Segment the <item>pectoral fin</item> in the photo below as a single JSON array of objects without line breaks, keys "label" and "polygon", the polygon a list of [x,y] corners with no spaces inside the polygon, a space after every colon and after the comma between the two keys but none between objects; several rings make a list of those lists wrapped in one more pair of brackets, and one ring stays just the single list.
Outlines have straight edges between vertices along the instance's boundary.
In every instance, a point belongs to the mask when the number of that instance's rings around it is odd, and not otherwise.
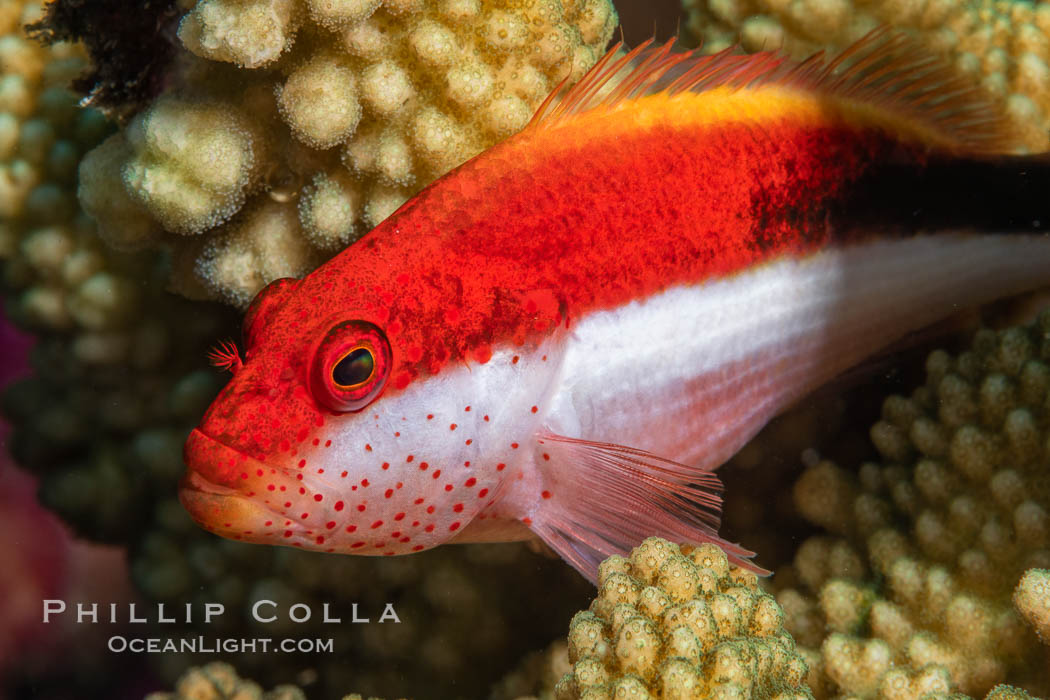
[{"label": "pectoral fin", "polygon": [[612,554],[626,554],[648,536],[659,536],[678,543],[715,543],[725,550],[731,562],[762,575],[770,573],[748,560],[755,553],[722,539],[717,534],[720,517],[722,483],[713,473],[665,459],[645,451],[617,444],[586,441],[543,432],[537,435],[538,463],[549,487],[531,518],[531,527],[545,542],[592,582],[596,580],[598,564]]}]

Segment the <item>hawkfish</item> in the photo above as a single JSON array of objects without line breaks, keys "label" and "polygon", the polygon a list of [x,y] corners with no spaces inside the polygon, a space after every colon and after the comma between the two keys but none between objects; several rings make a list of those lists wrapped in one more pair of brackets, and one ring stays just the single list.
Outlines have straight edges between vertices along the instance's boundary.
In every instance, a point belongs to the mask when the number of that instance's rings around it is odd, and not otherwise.
[{"label": "hawkfish", "polygon": [[185,442],[181,503],[210,532],[241,541],[361,555],[400,555],[451,543],[540,539],[593,582],[600,561],[654,534],[677,542],[717,542],[736,564],[762,572],[749,550],[719,538],[720,481],[714,472],[781,410],[899,338],[964,308],[1050,282],[1046,159],[1003,155],[1018,145],[1002,117],[973,87],[897,33],[877,30],[835,57],[794,62],[774,53],[700,55],[647,44],[625,55],[611,52],[574,86],[556,92],[521,131],[430,184],[372,231],[302,279],[277,279],[257,295],[243,319],[243,351],[221,347],[216,358],[233,376]]}]

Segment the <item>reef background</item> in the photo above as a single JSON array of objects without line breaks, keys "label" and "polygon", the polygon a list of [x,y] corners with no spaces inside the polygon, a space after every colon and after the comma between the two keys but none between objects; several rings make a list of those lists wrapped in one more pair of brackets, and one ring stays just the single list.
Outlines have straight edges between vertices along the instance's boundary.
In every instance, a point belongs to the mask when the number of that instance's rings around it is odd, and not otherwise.
[{"label": "reef background", "polygon": [[[225,305],[173,296],[165,288],[181,269],[150,247],[167,235],[131,199],[110,211],[128,238],[100,233],[76,199],[77,169],[88,153],[120,159],[128,154],[92,150],[133,118],[167,81],[145,78],[127,111],[78,110],[65,86],[86,67],[84,53],[63,43],[44,48],[16,37],[16,27],[39,16],[31,4],[10,0],[0,4],[6,28],[0,47],[4,76],[0,84],[0,255],[8,316],[38,336],[30,361],[35,375],[17,382],[4,393],[3,408],[15,430],[4,445],[39,482],[41,502],[61,517],[62,526],[36,506],[31,483],[2,467],[5,570],[0,582],[14,613],[0,617],[1,691],[11,698],[134,697],[172,686],[188,668],[216,660],[213,656],[121,655],[105,652],[105,637],[127,630],[33,625],[41,597],[143,603],[223,602],[228,611],[219,625],[141,625],[139,636],[334,636],[336,654],[221,657],[266,688],[294,682],[312,698],[338,698],[351,691],[387,697],[450,698],[507,697],[539,692],[551,668],[568,669],[564,650],[539,653],[565,637],[574,612],[587,608],[597,593],[559,560],[523,545],[461,546],[390,560],[330,556],[223,541],[194,527],[173,497],[182,441],[224,379],[204,361],[209,344],[237,334],[237,314]],[[909,518],[922,510],[905,485],[916,455],[942,458],[930,444],[906,445],[917,408],[884,417],[884,398],[923,386],[930,344],[881,359],[858,378],[828,388],[775,422],[720,472],[727,489],[723,534],[761,552],[758,561],[778,574],[761,585],[776,594],[789,630],[814,668],[823,672],[816,650],[835,634],[843,635],[837,659],[855,659],[854,669],[830,669],[838,687],[815,671],[808,680],[818,698],[848,691],[864,697],[887,696],[879,689],[880,657],[861,641],[871,635],[870,615],[892,572],[870,572],[863,543],[843,503],[866,494],[858,484],[866,464],[889,463],[894,525],[916,538]],[[616,2],[628,45],[681,29],[704,35],[712,48],[739,26],[752,46],[774,35],[772,27],[793,38],[806,13],[842,30],[828,33],[828,46],[857,31],[846,19],[888,12],[878,3],[789,3],[784,20],[776,3],[723,2],[691,3],[688,15],[675,2],[646,3]],[[992,70],[1014,45],[1037,100],[1050,95],[1050,83],[1028,56],[1037,54],[1019,7],[1045,8],[1045,3],[987,3],[967,27],[991,35],[977,65]],[[373,614],[394,603],[403,625],[253,625],[247,607],[261,597],[343,611],[353,602]],[[300,182],[289,190],[310,195],[313,237],[346,234],[323,226],[329,194],[335,210],[355,203],[339,177]],[[1035,692],[1048,687],[1038,673],[1050,660],[1029,632],[1010,628],[1029,672],[1010,672]],[[192,260],[266,259],[267,249],[231,245],[210,258],[196,247],[181,248]],[[964,351],[978,322],[972,318],[963,330],[933,341],[953,355]],[[374,176],[385,188],[372,201],[386,207],[407,184],[390,180],[391,169]],[[242,241],[242,219],[208,232],[215,240]],[[1009,326],[1016,317],[1000,306],[985,310],[985,322]],[[999,18],[1016,16],[1018,41],[1004,43]],[[962,361],[963,368],[936,371],[975,382],[983,374]],[[222,289],[253,289],[263,279],[232,277]],[[803,475],[818,476],[815,500],[799,493]],[[294,151],[322,171],[333,165],[297,146]],[[70,534],[111,548],[89,552],[72,543]],[[184,285],[180,291],[235,301],[240,298]],[[927,25],[914,10],[900,13],[902,26]],[[102,161],[96,171],[102,192],[114,185]],[[174,28],[164,19],[158,37],[174,46]],[[1026,361],[1047,361],[1037,337]],[[978,678],[965,691],[982,696],[991,685]],[[871,425],[883,425],[881,443],[870,440]],[[991,372],[1015,377],[996,364]]]}]

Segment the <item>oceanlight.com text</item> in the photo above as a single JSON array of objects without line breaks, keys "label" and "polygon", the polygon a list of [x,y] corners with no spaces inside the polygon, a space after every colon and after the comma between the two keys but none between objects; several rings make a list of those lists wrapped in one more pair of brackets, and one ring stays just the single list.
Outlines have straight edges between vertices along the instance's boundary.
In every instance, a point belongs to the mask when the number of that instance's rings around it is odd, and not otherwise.
[{"label": "oceanlight.com text", "polygon": [[116,635],[109,638],[107,647],[111,653],[221,653],[228,654],[245,653],[332,653],[334,649],[333,639],[307,638],[221,638],[200,636],[185,638],[131,637]]}]

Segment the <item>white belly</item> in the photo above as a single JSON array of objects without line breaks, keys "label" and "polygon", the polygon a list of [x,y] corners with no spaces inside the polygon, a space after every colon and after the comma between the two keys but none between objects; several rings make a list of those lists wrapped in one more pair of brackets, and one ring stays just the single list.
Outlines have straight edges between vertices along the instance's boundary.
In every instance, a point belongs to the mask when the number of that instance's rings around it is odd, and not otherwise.
[{"label": "white belly", "polygon": [[853,245],[797,259],[783,258],[729,277],[699,285],[675,287],[649,299],[582,317],[567,340],[562,373],[546,417],[546,425],[554,434],[633,446],[679,462],[712,469],[728,459],[772,417],[805,394],[905,334],[967,307],[1050,283],[1050,236],[941,235]]}]

